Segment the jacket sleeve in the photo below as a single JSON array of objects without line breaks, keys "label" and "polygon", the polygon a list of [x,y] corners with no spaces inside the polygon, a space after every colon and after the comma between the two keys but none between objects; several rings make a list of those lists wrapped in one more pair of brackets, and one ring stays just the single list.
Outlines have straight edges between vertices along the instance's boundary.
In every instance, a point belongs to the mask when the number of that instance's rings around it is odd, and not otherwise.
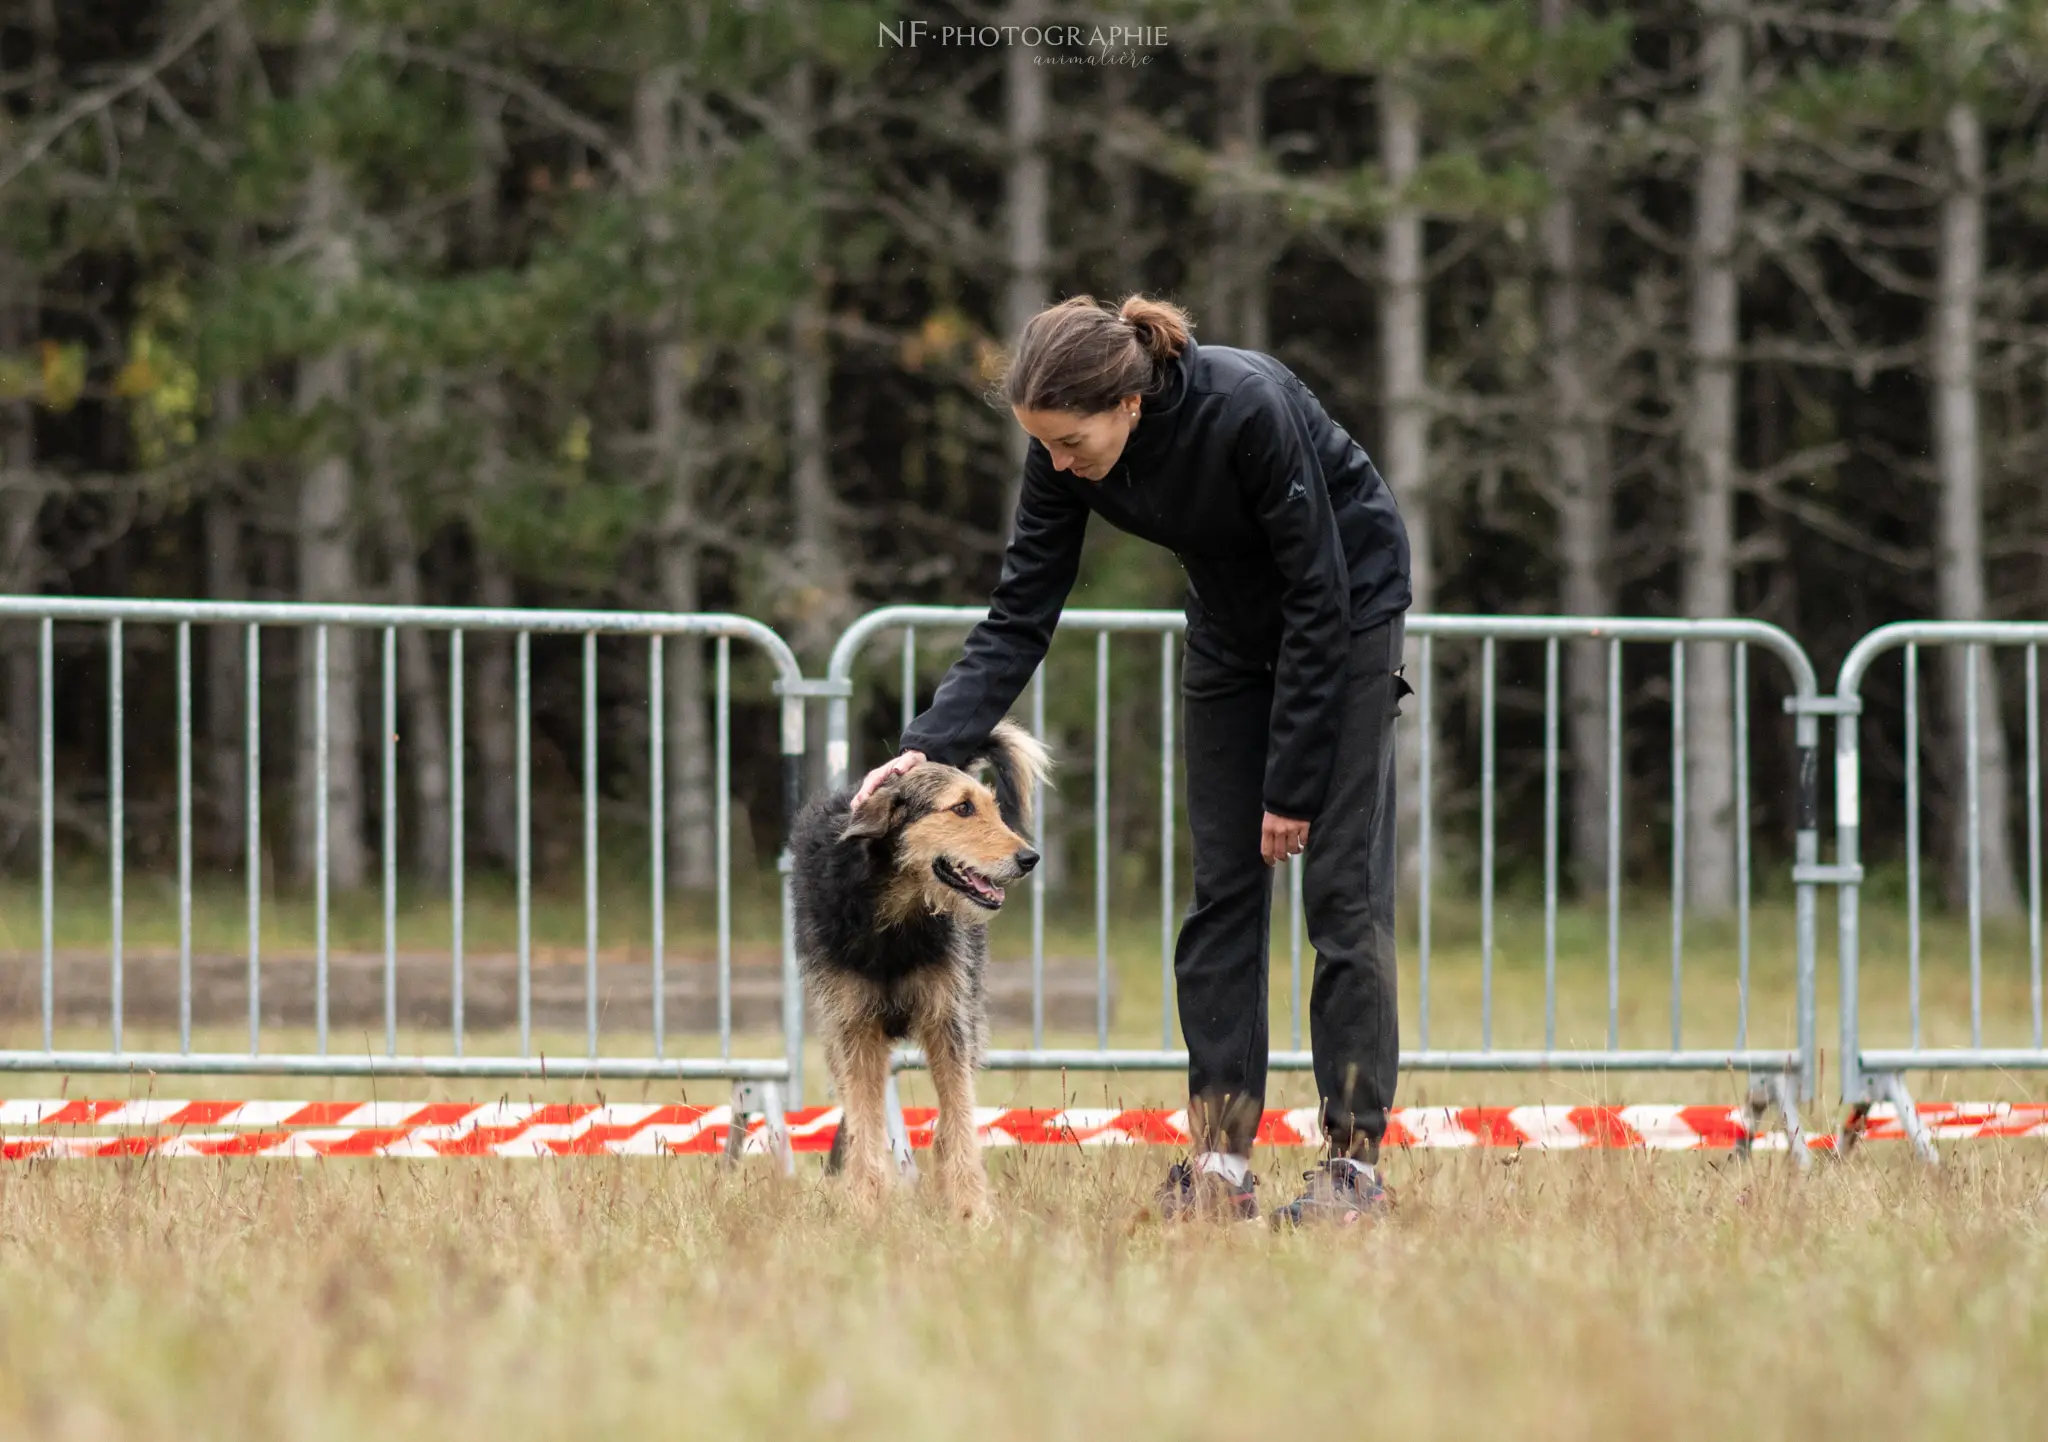
[{"label": "jacket sleeve", "polygon": [[1259,375],[1244,382],[1232,397],[1244,415],[1235,435],[1234,462],[1248,501],[1260,520],[1285,586],[1282,598],[1283,631],[1277,663],[1264,787],[1265,810],[1293,820],[1313,820],[1319,812],[1333,767],[1349,652],[1349,582],[1347,562],[1320,463],[1305,424],[1284,383]]},{"label": "jacket sleeve", "polygon": [[918,750],[933,761],[961,765],[1006,715],[1044,657],[1060,613],[1077,576],[1088,515],[1086,503],[1058,480],[1045,446],[1034,438],[1027,449],[1014,532],[1005,552],[1000,579],[991,599],[988,615],[967,636],[961,657],[947,671],[931,704],[902,734],[900,750]]}]

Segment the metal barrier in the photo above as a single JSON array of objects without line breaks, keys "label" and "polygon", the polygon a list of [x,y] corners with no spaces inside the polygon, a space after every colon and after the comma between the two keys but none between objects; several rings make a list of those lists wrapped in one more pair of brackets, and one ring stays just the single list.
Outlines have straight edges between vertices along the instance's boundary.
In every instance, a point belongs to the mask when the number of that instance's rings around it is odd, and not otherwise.
[{"label": "metal barrier", "polygon": [[[1420,644],[1416,702],[1423,720],[1419,852],[1419,1024],[1415,1047],[1401,1054],[1403,1071],[1685,1071],[1738,1070],[1749,1074],[1754,1117],[1776,1105],[1796,1137],[1799,1101],[1811,1101],[1816,1088],[1814,1034],[1815,887],[1836,879],[1818,864],[1818,715],[1823,713],[1813,667],[1788,633],[1758,621],[1418,616],[1407,620],[1407,635]],[[1619,1046],[1622,750],[1621,650],[1625,643],[1671,647],[1675,815],[1685,816],[1685,658],[1687,646],[1726,644],[1734,647],[1737,827],[1740,862],[1739,1020],[1728,1046],[1685,1046],[1680,998],[1684,952],[1685,827],[1673,831],[1671,1040],[1668,1048],[1624,1049]],[[1059,631],[1094,632],[1096,696],[1094,777],[1096,1032],[1094,1047],[1049,1048],[1044,1045],[1044,888],[1037,876],[1030,883],[1033,1020],[1030,1047],[990,1049],[985,1064],[995,1069],[1179,1070],[1188,1060],[1174,1044],[1172,961],[1177,922],[1173,868],[1177,640],[1185,621],[1179,612],[1069,609],[1059,619]],[[1109,1032],[1108,725],[1110,637],[1121,631],[1159,635],[1161,826],[1160,967],[1162,999],[1158,1048],[1113,1048]],[[1496,1048],[1493,1043],[1496,649],[1501,643],[1541,643],[1545,649],[1545,1030],[1541,1048]],[[1608,661],[1607,969],[1608,1021],[1606,1045],[1560,1049],[1556,1038],[1558,873],[1558,686],[1561,643],[1604,642]],[[1434,706],[1435,645],[1440,641],[1475,642],[1481,648],[1481,1045],[1477,1048],[1435,1048],[1431,1036],[1432,767],[1427,720]],[[1800,776],[1794,864],[1796,1039],[1791,1047],[1761,1048],[1748,1045],[1750,965],[1747,654],[1751,646],[1779,658],[1791,683],[1784,707],[1793,717]],[[827,785],[847,785],[853,770],[849,722],[856,663],[881,632],[902,631],[901,684],[905,724],[914,707],[917,628],[967,629],[986,615],[977,608],[892,606],[863,615],[838,639],[819,693],[828,697]],[[1313,1061],[1302,1040],[1301,859],[1293,858],[1288,870],[1291,1047],[1272,1051],[1271,1067],[1307,1071]],[[1028,688],[1032,729],[1044,731],[1045,669]],[[921,1066],[919,1052],[905,1048],[896,1059],[899,1067]]]},{"label": "metal barrier", "polygon": [[[447,608],[0,597],[0,622],[39,622],[40,680],[41,1050],[0,1050],[0,1072],[130,1072],[542,1078],[722,1079],[737,1082],[736,1107],[766,1113],[785,1163],[784,1104],[801,1104],[802,1002],[789,921],[789,856],[782,853],[782,1056],[733,1056],[729,770],[730,646],[735,638],[759,647],[776,670],[786,814],[793,817],[801,781],[806,687],[791,649],[768,626],[741,616]],[[192,628],[245,626],[249,1046],[247,1052],[196,1052],[192,1046]],[[104,625],[108,655],[110,980],[109,1044],[101,1050],[57,1050],[54,1044],[54,627],[62,622]],[[314,1048],[311,1052],[264,1051],[261,1004],[261,632],[266,626],[313,630],[316,793]],[[180,1042],[176,1051],[127,1051],[123,1034],[124,783],[124,628],[147,625],[174,629]],[[342,1054],[329,1048],[329,632],[341,628],[382,637],[382,858],[384,1050]],[[516,636],[518,1050],[478,1056],[465,1045],[463,637],[473,631]],[[577,1060],[534,1054],[532,1033],[530,639],[535,634],[582,635],[585,1055]],[[401,631],[447,632],[451,937],[449,1052],[442,1055],[399,1055],[397,1048],[397,648]],[[643,1056],[601,1055],[598,999],[597,644],[600,634],[648,638],[651,904],[651,1035]],[[669,980],[665,971],[664,644],[668,637],[716,638],[714,776],[719,1054],[670,1058],[665,1035]]]},{"label": "metal barrier", "polygon": [[[2043,1029],[2042,820],[2040,646],[2048,640],[2048,623],[1907,622],[1884,626],[1861,638],[1843,661],[1831,709],[1836,710],[1836,813],[1843,1102],[1850,1109],[1837,1144],[1842,1151],[1853,1145],[1873,1104],[1891,1101],[1919,1154],[1934,1161],[1935,1145],[1903,1081],[1907,1070],[2048,1069]],[[1969,1046],[1923,1046],[1919,656],[1925,646],[1965,647],[1962,710],[1970,1027]],[[1986,727],[2002,726],[2001,718],[1981,716],[1980,662],[1985,648],[2025,647],[2025,772],[2029,973],[2031,997],[2031,1037],[2026,1045],[1986,1046],[1983,1013],[1984,914],[1982,744]],[[1903,651],[1903,740],[1907,864],[1909,1041],[1905,1047],[1872,1047],[1863,1035],[1860,908],[1863,885],[1861,722],[1865,684],[1880,656]]]}]

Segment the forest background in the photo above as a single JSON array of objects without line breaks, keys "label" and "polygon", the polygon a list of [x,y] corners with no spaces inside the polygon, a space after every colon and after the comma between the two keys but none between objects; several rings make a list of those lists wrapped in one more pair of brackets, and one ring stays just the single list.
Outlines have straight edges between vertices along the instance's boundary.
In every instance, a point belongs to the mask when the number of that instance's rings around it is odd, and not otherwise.
[{"label": "forest background", "polygon": [[[883,602],[984,603],[998,567],[1022,436],[984,394],[1003,345],[1048,301],[1145,289],[1188,305],[1203,341],[1269,350],[1301,374],[1394,484],[1415,543],[1418,611],[1753,616],[1790,630],[1827,678],[1857,636],[1894,618],[2048,615],[2048,6],[2034,0],[1642,3],[1131,0],[1119,6],[566,0],[4,0],[0,24],[0,593],[739,611],[775,625],[816,675],[837,633]],[[1712,913],[1736,894],[1732,657],[1701,646],[1687,667],[1690,900]],[[450,769],[447,635],[404,634],[398,660],[405,871],[423,885],[447,874]],[[369,883],[377,848],[377,642],[332,635],[331,876],[342,891]],[[57,628],[58,846],[91,857],[107,844],[108,672],[103,628]],[[201,627],[194,644],[200,863],[232,872],[245,839],[243,634]],[[262,652],[268,857],[286,883],[312,864],[310,637],[272,627]],[[169,629],[133,626],[124,640],[130,865],[171,865],[174,758]],[[686,892],[712,883],[711,652],[672,641],[665,681],[670,881]],[[582,692],[574,641],[534,643],[535,864],[565,884],[578,873]],[[464,689],[469,856],[485,868],[513,862],[513,669],[509,639],[471,635]],[[1118,642],[1109,831],[1120,887],[1157,874],[1156,653]],[[1627,864],[1655,883],[1672,827],[1669,656],[1644,647],[1625,672]],[[1582,887],[1605,876],[1606,657],[1596,646],[1564,656],[1565,870]],[[0,624],[0,857],[25,880],[37,853],[37,629]],[[606,835],[641,846],[650,773],[645,645],[605,645],[599,714]],[[2021,897],[2021,671],[1983,667],[1987,907],[2010,913]],[[1541,789],[1543,654],[1502,650],[1501,812],[1510,882],[1536,865]],[[733,741],[738,865],[766,873],[782,831],[770,674],[736,646]],[[1438,837],[1453,868],[1471,853],[1480,742],[1478,650],[1437,651]],[[1061,642],[1047,725],[1066,764],[1048,869],[1084,877],[1092,842],[1092,654]],[[1750,658],[1757,862],[1788,857],[1796,762],[1773,663]],[[1961,856],[1961,657],[1927,666],[1929,827],[1952,879]],[[1172,559],[1095,527],[1076,604],[1173,607],[1181,589]],[[1867,857],[1898,856],[1897,737],[1867,728]],[[857,760],[879,757],[900,717],[887,655],[856,703]],[[927,693],[958,637],[931,635],[920,678]]]}]

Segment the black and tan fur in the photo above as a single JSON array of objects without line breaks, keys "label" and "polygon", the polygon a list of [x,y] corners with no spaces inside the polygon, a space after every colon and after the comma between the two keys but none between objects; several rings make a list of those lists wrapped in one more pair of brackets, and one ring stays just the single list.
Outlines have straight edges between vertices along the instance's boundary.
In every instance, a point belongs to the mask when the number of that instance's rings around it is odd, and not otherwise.
[{"label": "black and tan fur", "polygon": [[974,1073],[985,1046],[986,925],[1002,901],[1002,887],[1023,878],[1039,859],[1029,840],[1033,788],[1049,769],[1045,750],[1030,734],[1004,721],[973,760],[991,763],[994,791],[963,769],[924,763],[886,782],[854,813],[851,788],[815,799],[799,815],[792,840],[796,934],[813,1027],[821,1037],[842,1105],[842,1154],[848,1183],[859,1203],[872,1206],[888,1189],[891,1169],[885,1128],[884,1097],[892,1045],[908,1038],[924,1050],[940,1109],[934,1142],[937,1178],[950,1204],[963,1215],[980,1216],[986,1211],[986,1182],[973,1121]]}]

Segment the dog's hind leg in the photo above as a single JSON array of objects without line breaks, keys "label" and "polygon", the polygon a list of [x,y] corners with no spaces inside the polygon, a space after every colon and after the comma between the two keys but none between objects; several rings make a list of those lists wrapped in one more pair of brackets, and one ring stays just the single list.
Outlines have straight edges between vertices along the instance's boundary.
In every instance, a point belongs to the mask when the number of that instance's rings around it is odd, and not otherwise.
[{"label": "dog's hind leg", "polygon": [[975,1104],[974,1047],[970,1020],[956,1014],[935,1016],[918,1030],[939,1105],[933,1143],[939,1182],[946,1199],[957,1214],[978,1221],[988,1216],[987,1182],[974,1119]]},{"label": "dog's hind leg", "polygon": [[848,1185],[857,1204],[872,1210],[887,1193],[891,1179],[884,1101],[891,1057],[891,1042],[878,1026],[861,1026],[840,1037],[831,1059],[842,1102],[842,1128],[848,1133],[845,1146],[840,1149]]}]

